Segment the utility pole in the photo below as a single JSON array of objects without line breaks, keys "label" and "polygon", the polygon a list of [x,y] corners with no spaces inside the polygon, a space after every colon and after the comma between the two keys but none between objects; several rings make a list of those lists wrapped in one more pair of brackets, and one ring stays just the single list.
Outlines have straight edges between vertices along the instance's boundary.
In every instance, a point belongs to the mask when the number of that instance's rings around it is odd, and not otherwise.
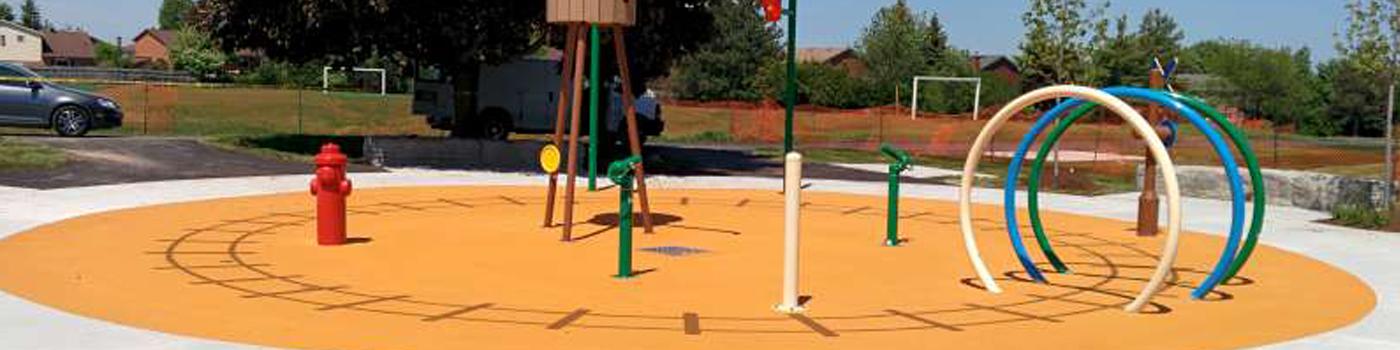
[{"label": "utility pole", "polygon": [[[1157,179],[1158,165],[1154,157],[1152,157],[1149,150],[1146,154],[1143,170],[1142,183],[1143,190],[1139,199],[1136,234],[1141,237],[1149,237],[1156,236],[1158,232],[1160,199],[1157,190]],[[1166,86],[1164,74],[1161,67],[1155,67],[1149,71],[1149,87],[1153,89],[1160,89]],[[1152,105],[1148,108],[1147,119],[1156,131],[1157,125],[1160,121],[1162,112],[1159,106]],[[1159,130],[1157,135],[1152,135],[1152,137],[1162,138]],[[1237,171],[1237,169],[1228,169],[1225,171]]]},{"label": "utility pole", "polygon": [[1395,88],[1395,83],[1390,83],[1388,91],[1387,115],[1386,132],[1386,162],[1385,173],[1382,177],[1385,181],[1385,204],[1388,208],[1389,212],[1389,218],[1386,229],[1392,231],[1400,230],[1400,207],[1397,207],[1394,202],[1396,161],[1394,151],[1395,141],[1393,133],[1394,126]]}]

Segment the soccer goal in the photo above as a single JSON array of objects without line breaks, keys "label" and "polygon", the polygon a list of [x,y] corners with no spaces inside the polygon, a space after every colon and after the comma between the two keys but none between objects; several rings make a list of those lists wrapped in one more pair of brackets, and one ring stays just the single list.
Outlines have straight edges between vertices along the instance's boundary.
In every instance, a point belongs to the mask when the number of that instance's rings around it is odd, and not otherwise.
[{"label": "soccer goal", "polygon": [[913,93],[911,97],[911,119],[917,119],[917,114],[919,110],[920,90],[920,86],[922,82],[961,84],[975,84],[973,103],[973,120],[978,120],[980,109],[980,100],[982,89],[982,78],[976,77],[951,77],[929,76],[917,76],[913,78]]},{"label": "soccer goal", "polygon": [[[373,68],[364,68],[356,67],[347,71],[335,69],[327,66],[323,68],[323,86],[322,93],[329,93],[332,83],[332,73],[345,73],[349,72],[356,73],[377,73],[379,77],[378,82],[379,95],[387,95],[387,72],[385,69]],[[353,78],[346,76],[342,79],[353,85],[362,85],[360,84],[355,84]]]}]

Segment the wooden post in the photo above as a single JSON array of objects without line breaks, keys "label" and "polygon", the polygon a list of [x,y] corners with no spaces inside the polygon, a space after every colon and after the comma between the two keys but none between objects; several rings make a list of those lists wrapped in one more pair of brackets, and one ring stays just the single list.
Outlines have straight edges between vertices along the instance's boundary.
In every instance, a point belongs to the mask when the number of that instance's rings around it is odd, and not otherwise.
[{"label": "wooden post", "polygon": [[[546,22],[553,24],[560,24],[568,26],[568,33],[559,101],[560,105],[556,121],[554,140],[556,146],[563,142],[564,112],[571,111],[568,152],[562,240],[567,242],[572,240],[573,216],[578,165],[581,105],[583,88],[582,79],[588,39],[585,32],[590,25],[606,26],[614,29],[623,84],[623,98],[633,156],[641,156],[641,150],[638,129],[633,108],[635,97],[631,91],[622,27],[634,24],[636,19],[636,1],[628,0],[546,0]],[[652,223],[642,165],[635,168],[635,175],[647,234],[652,232]],[[545,220],[547,227],[552,224],[554,202],[557,184],[557,176],[551,173]],[[565,110],[565,95],[570,102]],[[602,86],[593,86],[595,92]]]},{"label": "wooden post", "polygon": [[[557,148],[563,143],[565,116],[571,106],[566,103],[566,97],[570,95],[568,91],[573,73],[572,66],[575,47],[578,26],[568,25],[565,46],[565,53],[561,59],[562,69],[561,79],[556,99],[557,111],[555,130],[552,141]],[[553,222],[555,199],[557,190],[558,172],[550,174],[548,187],[544,227],[553,227]]]},{"label": "wooden post", "polygon": [[[630,152],[634,156],[642,157],[642,150],[639,135],[640,131],[637,124],[634,103],[635,96],[630,85],[631,79],[627,53],[625,43],[624,28],[620,25],[613,26],[615,54],[619,69],[621,81],[622,99],[628,131]],[[654,232],[651,214],[649,207],[648,192],[645,179],[644,162],[640,162],[634,169],[640,206],[642,211],[642,220],[644,224],[645,232],[649,234]]]},{"label": "wooden post", "polygon": [[572,231],[578,161],[578,145],[580,129],[581,108],[577,108],[581,103],[583,87],[582,80],[586,50],[586,36],[582,35],[583,26],[575,23],[575,50],[572,74],[573,87],[570,94],[571,112],[567,161],[567,171],[566,182],[563,231],[562,240],[566,242],[572,241]]},{"label": "wooden post", "polygon": [[[1136,235],[1143,237],[1149,237],[1156,236],[1158,232],[1160,200],[1156,188],[1156,182],[1158,170],[1157,161],[1148,153],[1144,153],[1148,155],[1145,160],[1143,176],[1143,190],[1139,200]],[[1149,72],[1149,88],[1160,89],[1165,87],[1165,82],[1161,72],[1156,67]],[[1162,120],[1162,109],[1155,104],[1148,107],[1147,119],[1156,131],[1158,123]]]}]

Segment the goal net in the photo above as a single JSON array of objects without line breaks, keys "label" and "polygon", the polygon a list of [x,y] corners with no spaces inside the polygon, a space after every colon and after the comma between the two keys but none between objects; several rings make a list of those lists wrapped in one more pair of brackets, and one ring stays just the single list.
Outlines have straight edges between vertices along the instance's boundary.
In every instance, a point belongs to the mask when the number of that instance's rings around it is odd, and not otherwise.
[{"label": "goal net", "polygon": [[970,77],[915,76],[913,80],[913,92],[911,96],[911,119],[916,119],[920,109],[948,112],[949,110],[960,111],[968,107],[972,108],[972,120],[978,120],[981,107],[982,78]]},{"label": "goal net", "polygon": [[366,68],[338,69],[330,67],[323,67],[323,81],[322,92],[341,91],[347,92],[387,94],[387,70],[377,68]]}]

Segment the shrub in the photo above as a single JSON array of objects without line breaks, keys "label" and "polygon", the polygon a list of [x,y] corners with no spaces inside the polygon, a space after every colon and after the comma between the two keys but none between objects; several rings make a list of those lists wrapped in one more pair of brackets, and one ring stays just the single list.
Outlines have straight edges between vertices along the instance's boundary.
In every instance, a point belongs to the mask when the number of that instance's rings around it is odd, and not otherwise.
[{"label": "shrub", "polygon": [[1371,208],[1359,205],[1338,205],[1332,209],[1333,222],[1344,226],[1368,229],[1376,229],[1387,225],[1389,219],[1386,214]]},{"label": "shrub", "polygon": [[234,78],[235,82],[240,84],[259,85],[273,85],[283,87],[297,87],[318,86],[321,82],[322,70],[313,65],[299,65],[281,62],[266,62]]}]

